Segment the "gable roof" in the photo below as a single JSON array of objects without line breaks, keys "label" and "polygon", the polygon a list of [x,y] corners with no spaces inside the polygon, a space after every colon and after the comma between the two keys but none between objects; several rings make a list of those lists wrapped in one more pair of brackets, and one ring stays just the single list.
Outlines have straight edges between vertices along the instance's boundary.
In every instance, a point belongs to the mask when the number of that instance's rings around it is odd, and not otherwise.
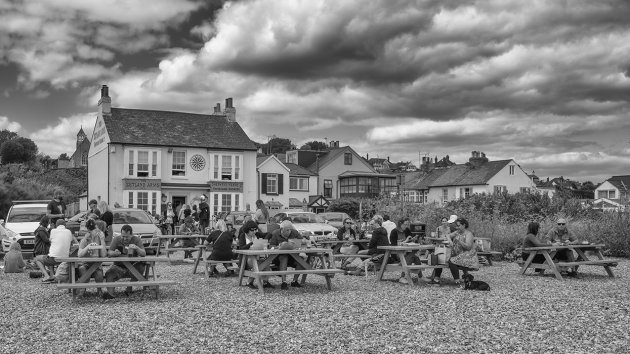
[{"label": "gable roof", "polygon": [[607,181],[613,185],[618,189],[621,191],[626,191],[630,190],[630,175],[622,175],[618,176],[613,176],[609,179]]},{"label": "gable roof", "polygon": [[270,161],[274,161],[284,169],[288,172],[291,170],[281,161],[274,155],[269,155],[267,156],[260,156],[256,158],[257,168],[259,168],[263,165]]},{"label": "gable roof", "polygon": [[290,171],[290,175],[300,175],[317,176],[317,174],[310,170],[299,165],[291,163],[286,163],[284,164]]},{"label": "gable roof", "polygon": [[446,169],[444,173],[429,184],[429,187],[449,186],[468,185],[485,185],[494,176],[513,160],[499,160],[497,161],[488,161],[477,167],[469,164],[454,165],[447,169]]},{"label": "gable roof", "polygon": [[367,162],[364,158],[359,155],[349,146],[345,146],[340,148],[330,149],[329,148],[328,152],[320,156],[318,163],[317,161],[312,164],[307,168],[315,172],[319,172],[318,169],[320,170],[344,153],[349,152],[353,154],[358,160],[364,162],[369,169],[376,173],[372,165]]},{"label": "gable roof", "polygon": [[384,158],[369,158],[371,159],[367,160],[370,164],[378,163],[382,163],[386,161],[388,161]]},{"label": "gable roof", "polygon": [[404,189],[427,190],[433,182],[444,174],[449,168],[441,168],[439,169],[434,169],[427,172],[426,171],[422,171],[407,173],[405,175],[405,182],[403,186]]},{"label": "gable roof", "polygon": [[237,122],[229,122],[225,116],[206,115],[190,113],[119,108],[111,108],[111,115],[102,115],[111,143],[117,143],[139,145],[190,147],[197,147],[219,149],[250,150],[257,151],[256,147]]}]

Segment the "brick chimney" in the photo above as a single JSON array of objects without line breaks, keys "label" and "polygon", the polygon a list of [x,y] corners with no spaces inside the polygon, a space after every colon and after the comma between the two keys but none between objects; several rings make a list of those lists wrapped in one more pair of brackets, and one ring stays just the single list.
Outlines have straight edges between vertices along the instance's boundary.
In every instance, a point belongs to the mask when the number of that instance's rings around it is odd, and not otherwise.
[{"label": "brick chimney", "polygon": [[225,101],[225,107],[224,114],[230,122],[236,122],[236,109],[233,107],[232,98],[227,98]]},{"label": "brick chimney", "polygon": [[217,103],[216,106],[212,107],[214,108],[213,115],[222,115],[220,103]]},{"label": "brick chimney", "polygon": [[477,167],[479,167],[487,162],[488,162],[488,158],[486,157],[485,153],[477,151],[472,151],[471,157],[469,158],[469,162],[472,166]]},{"label": "brick chimney", "polygon": [[99,99],[98,106],[98,111],[101,116],[105,114],[111,114],[111,99],[108,94],[108,86],[106,85],[102,85],[101,90],[101,98]]}]

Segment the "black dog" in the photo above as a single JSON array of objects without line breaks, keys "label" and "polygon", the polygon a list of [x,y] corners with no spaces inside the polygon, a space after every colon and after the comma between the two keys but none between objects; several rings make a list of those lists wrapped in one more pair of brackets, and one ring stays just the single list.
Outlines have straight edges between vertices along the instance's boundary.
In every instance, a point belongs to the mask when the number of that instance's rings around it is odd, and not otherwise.
[{"label": "black dog", "polygon": [[464,282],[464,290],[490,291],[490,286],[486,282],[480,281],[474,281],[474,276],[470,274],[464,274],[462,278],[463,278]]}]

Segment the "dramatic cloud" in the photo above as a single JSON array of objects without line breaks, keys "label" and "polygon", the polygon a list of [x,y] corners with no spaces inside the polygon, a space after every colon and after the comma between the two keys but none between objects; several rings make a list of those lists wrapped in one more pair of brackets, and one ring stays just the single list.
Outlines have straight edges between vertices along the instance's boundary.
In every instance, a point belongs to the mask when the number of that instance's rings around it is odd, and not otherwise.
[{"label": "dramatic cloud", "polygon": [[4,129],[14,132],[19,132],[22,128],[20,124],[21,123],[10,121],[8,117],[2,116],[0,116],[0,130],[6,130]]},{"label": "dramatic cloud", "polygon": [[[112,0],[95,3],[72,0],[4,4],[0,16],[0,30],[10,34],[0,41],[0,62],[20,63],[19,83],[34,92],[38,83],[46,83],[54,90],[76,88],[82,108],[93,110],[98,100],[97,86],[108,83],[114,106],[208,113],[216,103],[233,96],[239,122],[254,140],[262,141],[271,135],[290,138],[298,145],[309,140],[338,140],[355,148],[360,153],[416,161],[420,155],[449,156],[455,162],[466,162],[472,150],[483,150],[491,159],[514,158],[526,169],[542,175],[588,178],[624,173],[629,156],[624,151],[628,139],[618,132],[630,130],[630,14],[630,2],[619,0],[592,1],[450,0],[344,0],[257,0],[228,2],[160,1],[122,3]],[[46,96],[47,87],[34,96]]]},{"label": "dramatic cloud", "polygon": [[76,137],[81,126],[90,140],[96,119],[97,112],[87,114],[77,115],[69,117],[59,118],[55,125],[49,125],[28,135],[28,137],[37,143],[40,152],[56,159],[60,154],[65,153],[69,156],[76,150]]}]

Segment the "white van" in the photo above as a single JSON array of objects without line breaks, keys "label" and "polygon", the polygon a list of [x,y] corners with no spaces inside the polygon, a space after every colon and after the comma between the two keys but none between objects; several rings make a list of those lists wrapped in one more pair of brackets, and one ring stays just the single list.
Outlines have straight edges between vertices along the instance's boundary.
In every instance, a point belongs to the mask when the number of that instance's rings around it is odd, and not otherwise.
[{"label": "white van", "polygon": [[14,201],[6,217],[4,228],[10,231],[7,234],[2,236],[2,248],[5,253],[9,251],[10,244],[15,241],[19,243],[23,252],[33,252],[35,239],[34,232],[37,228],[42,217],[47,214],[47,206],[50,201],[40,200],[34,200],[32,201]]}]

